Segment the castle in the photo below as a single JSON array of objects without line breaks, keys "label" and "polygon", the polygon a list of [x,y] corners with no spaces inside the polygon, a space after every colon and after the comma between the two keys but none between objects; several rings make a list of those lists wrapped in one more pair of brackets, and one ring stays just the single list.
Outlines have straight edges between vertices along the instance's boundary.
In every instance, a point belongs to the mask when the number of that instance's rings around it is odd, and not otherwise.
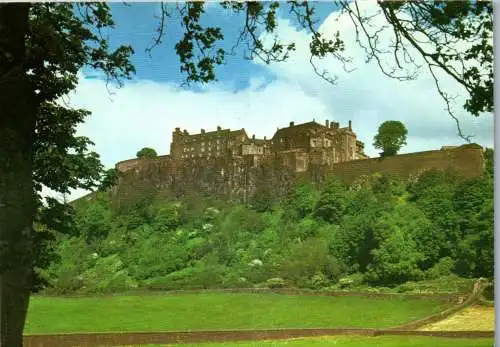
[{"label": "castle", "polygon": [[[294,122],[290,122],[289,127],[278,129],[271,139],[256,139],[254,134],[250,139],[244,128],[238,130],[222,129],[219,125],[215,131],[207,132],[203,129],[197,134],[191,134],[186,130],[181,131],[178,127],[172,134],[172,142],[170,148],[170,157],[175,160],[197,160],[207,158],[234,158],[240,156],[254,157],[255,164],[263,157],[288,153],[302,160],[296,170],[301,171],[306,171],[312,158],[318,158],[321,164],[330,165],[335,163],[368,158],[364,153],[364,143],[358,140],[356,135],[353,131],[351,121],[348,122],[348,126],[341,128],[337,122],[326,120],[325,126],[314,121],[295,125]],[[126,171],[129,167],[128,165],[122,166],[118,165],[119,171]]]},{"label": "castle", "polygon": [[116,168],[119,173],[119,182],[114,192],[118,201],[133,200],[143,195],[163,193],[179,197],[188,193],[222,197],[233,200],[245,201],[256,192],[257,187],[265,185],[277,196],[282,196],[299,180],[315,183],[323,181],[330,176],[340,176],[347,182],[351,182],[361,176],[384,172],[403,177],[418,174],[429,169],[454,169],[465,177],[473,177],[482,174],[484,162],[482,147],[474,144],[459,146],[445,146],[438,150],[405,154],[382,158],[370,158],[364,154],[364,143],[358,140],[350,120],[346,127],[341,128],[337,122],[327,121],[323,125],[313,121],[296,125],[292,121],[287,128],[278,129],[271,139],[248,137],[245,129],[235,130],[218,128],[214,131],[206,132],[203,128],[199,134],[190,134],[185,130],[177,128],[173,131],[170,154],[151,158],[135,158],[117,163]]}]

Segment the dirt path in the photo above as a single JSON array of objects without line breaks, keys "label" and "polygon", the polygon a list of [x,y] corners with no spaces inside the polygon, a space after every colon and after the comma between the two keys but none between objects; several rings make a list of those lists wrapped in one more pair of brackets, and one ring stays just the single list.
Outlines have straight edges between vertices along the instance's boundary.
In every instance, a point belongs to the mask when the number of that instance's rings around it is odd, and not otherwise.
[{"label": "dirt path", "polygon": [[480,331],[493,331],[494,329],[495,316],[494,307],[481,306],[473,305],[443,320],[423,327],[418,330],[425,331],[473,331],[471,330]]}]

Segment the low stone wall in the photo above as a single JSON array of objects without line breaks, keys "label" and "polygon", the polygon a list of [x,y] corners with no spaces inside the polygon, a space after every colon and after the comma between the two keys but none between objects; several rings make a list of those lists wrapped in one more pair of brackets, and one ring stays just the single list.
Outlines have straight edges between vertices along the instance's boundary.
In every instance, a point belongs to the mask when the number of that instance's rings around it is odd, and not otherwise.
[{"label": "low stone wall", "polygon": [[448,309],[416,321],[411,322],[395,328],[392,330],[415,330],[427,325],[443,320],[473,304],[478,301],[481,296],[484,284],[480,281],[475,283],[473,290],[467,298],[461,303]]},{"label": "low stone wall", "polygon": [[327,336],[354,335],[371,337],[380,336],[424,336],[454,338],[494,338],[494,332],[478,331],[448,331],[444,332],[416,331],[400,331],[376,329],[276,329],[272,330],[235,330],[174,332],[110,333],[67,334],[49,335],[28,335],[24,337],[24,347],[64,347],[85,346],[89,347],[108,346],[123,346],[157,344],[172,344],[195,343],[241,341],[252,341],[273,340]]},{"label": "low stone wall", "polygon": [[[93,296],[101,297],[118,296],[131,296],[138,295],[142,296],[153,295],[173,295],[194,294],[221,293],[237,293],[260,294],[300,295],[303,296],[326,296],[339,297],[343,296],[358,297],[364,297],[374,299],[384,299],[405,298],[419,300],[428,300],[432,299],[453,304],[458,304],[465,294],[453,293],[442,293],[436,294],[428,293],[377,293],[361,292],[339,291],[318,291],[314,290],[279,288],[275,289],[261,288],[230,288],[228,289],[197,289],[187,290],[157,291],[153,290],[133,291],[110,294],[93,294]],[[58,295],[49,295],[45,294],[39,296],[73,298],[84,297],[88,297],[88,294]]]}]

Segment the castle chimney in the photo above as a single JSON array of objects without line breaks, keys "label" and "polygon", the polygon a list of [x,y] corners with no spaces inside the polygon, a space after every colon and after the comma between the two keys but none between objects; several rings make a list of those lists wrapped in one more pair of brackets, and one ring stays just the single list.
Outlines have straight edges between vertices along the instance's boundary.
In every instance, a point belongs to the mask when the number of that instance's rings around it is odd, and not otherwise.
[{"label": "castle chimney", "polygon": [[325,123],[325,125],[328,129],[329,125],[329,120],[326,120]]},{"label": "castle chimney", "polygon": [[221,129],[221,127],[219,126],[217,126],[217,131],[220,131]]},{"label": "castle chimney", "polygon": [[204,134],[205,133],[205,129],[201,129],[201,134]]},{"label": "castle chimney", "polygon": [[348,122],[349,131],[350,130],[352,130],[352,123],[350,119]]},{"label": "castle chimney", "polygon": [[255,140],[255,134],[252,135],[252,140]]},{"label": "castle chimney", "polygon": [[264,140],[266,140],[266,136],[264,136]]},{"label": "castle chimney", "polygon": [[289,126],[292,127],[294,126],[294,122],[293,121],[289,123]]}]

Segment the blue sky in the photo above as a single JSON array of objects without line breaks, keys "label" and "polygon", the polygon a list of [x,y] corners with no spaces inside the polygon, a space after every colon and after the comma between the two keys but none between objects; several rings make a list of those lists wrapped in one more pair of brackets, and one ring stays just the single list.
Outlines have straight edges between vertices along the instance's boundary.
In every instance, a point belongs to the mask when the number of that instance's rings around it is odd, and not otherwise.
[{"label": "blue sky", "polygon": [[[116,27],[113,31],[109,33],[110,43],[112,47],[125,44],[131,45],[135,51],[132,61],[137,70],[134,80],[149,80],[157,82],[172,82],[180,84],[185,76],[179,71],[178,57],[175,52],[174,46],[183,36],[183,29],[180,23],[180,15],[172,8],[176,5],[171,2],[172,15],[167,26],[164,42],[159,46],[152,50],[151,55],[145,51],[150,47],[159,22],[157,18],[160,14],[160,3],[110,3]],[[239,47],[235,52],[235,56],[227,55],[225,64],[217,70],[218,80],[226,82],[230,81],[236,91],[241,90],[249,86],[250,79],[256,75],[262,76],[267,80],[271,81],[276,77],[265,68],[242,58],[244,51],[244,47]],[[244,18],[243,14],[232,14],[214,3],[208,6],[202,18],[202,24],[206,26],[217,26],[221,28],[224,34],[224,41],[217,43],[223,48],[229,51],[237,41]],[[315,6],[316,27],[324,21],[336,8],[333,3],[319,2]],[[285,18],[291,21],[291,25],[297,28],[299,27],[294,16],[289,14],[285,3],[278,11],[281,18]],[[89,78],[93,78],[93,72],[88,70]],[[197,85],[187,87],[196,90]]]},{"label": "blue sky", "polygon": [[[69,96],[70,103],[75,107],[87,109],[92,113],[78,129],[78,134],[90,137],[106,168],[113,167],[116,162],[134,157],[139,149],[146,146],[155,148],[159,154],[168,154],[173,129],[177,126],[196,134],[202,128],[209,130],[219,126],[235,129],[245,128],[249,136],[255,134],[259,138],[272,136],[278,127],[284,127],[294,120],[296,124],[313,120],[323,123],[326,119],[337,121],[344,127],[350,119],[359,139],[365,143],[365,152],[372,157],[379,154],[371,145],[378,126],[385,120],[401,120],[408,128],[408,143],[401,153],[438,149],[444,145],[461,145],[464,141],[458,138],[454,121],[444,111],[444,103],[437,94],[431,77],[424,70],[416,81],[398,82],[383,75],[375,63],[367,63],[364,51],[357,45],[352,24],[346,16],[339,17],[332,4],[316,2],[318,29],[329,37],[339,30],[346,46],[346,54],[354,60],[350,66],[356,70],[347,74],[336,59],[328,58],[318,63],[318,67],[338,76],[337,85],[330,85],[317,77],[309,63],[309,34],[296,25],[285,10],[280,12],[278,35],[283,42],[295,42],[297,48],[287,62],[268,65],[243,59],[241,49],[235,56],[227,57],[226,64],[217,69],[218,82],[199,87],[184,88],[180,86],[184,76],[180,74],[178,60],[173,47],[182,34],[178,18],[172,17],[167,29],[164,43],[152,51],[152,58],[144,51],[150,45],[158,21],[155,17],[159,10],[159,3],[111,4],[116,29],[108,34],[112,45],[129,44],[136,50],[132,60],[138,73],[121,88],[109,93],[105,83],[94,71],[83,70],[76,91]],[[441,75],[442,87],[449,93],[457,97],[454,109],[460,120],[465,133],[475,135],[474,141],[484,146],[493,146],[493,115],[488,114],[475,118],[465,113],[461,107],[466,95],[455,82],[445,75]],[[220,26],[225,34],[224,47],[233,47],[243,18],[225,13],[217,4],[209,4],[202,24]],[[363,1],[358,4],[368,15],[376,11],[376,2]],[[382,42],[390,43],[391,31],[382,33]],[[379,16],[374,19],[377,25],[384,25],[384,19]],[[76,191],[73,197],[84,194]]]}]

